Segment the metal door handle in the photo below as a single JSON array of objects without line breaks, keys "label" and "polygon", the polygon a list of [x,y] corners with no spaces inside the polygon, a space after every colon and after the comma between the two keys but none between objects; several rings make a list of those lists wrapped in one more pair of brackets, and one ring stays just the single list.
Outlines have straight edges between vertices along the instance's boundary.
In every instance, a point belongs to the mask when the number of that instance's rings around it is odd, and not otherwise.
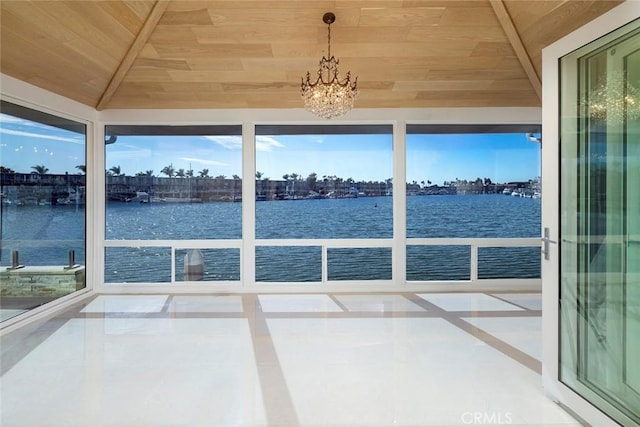
[{"label": "metal door handle", "polygon": [[553,240],[550,239],[550,231],[548,227],[544,227],[544,234],[541,240],[543,244],[542,250],[541,250],[545,260],[549,260],[550,258],[550,251],[549,253],[551,243],[556,244],[557,242]]}]

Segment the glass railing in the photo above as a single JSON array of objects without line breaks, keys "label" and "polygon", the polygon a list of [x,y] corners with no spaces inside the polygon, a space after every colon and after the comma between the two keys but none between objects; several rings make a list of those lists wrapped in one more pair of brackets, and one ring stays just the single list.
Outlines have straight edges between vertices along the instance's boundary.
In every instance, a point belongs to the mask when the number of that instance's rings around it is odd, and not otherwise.
[{"label": "glass railing", "polygon": [[[143,283],[172,284],[213,282],[240,286],[243,280],[241,267],[244,262],[253,262],[255,267],[255,282],[259,284],[326,284],[350,282],[394,284],[393,239],[261,239],[255,241],[255,259],[242,260],[242,240],[197,240],[175,241],[142,240],[130,241],[114,240],[105,242],[105,283]],[[462,281],[472,283],[517,279],[540,279],[540,238],[447,238],[419,239],[407,240],[406,273],[408,282],[455,282]]]}]

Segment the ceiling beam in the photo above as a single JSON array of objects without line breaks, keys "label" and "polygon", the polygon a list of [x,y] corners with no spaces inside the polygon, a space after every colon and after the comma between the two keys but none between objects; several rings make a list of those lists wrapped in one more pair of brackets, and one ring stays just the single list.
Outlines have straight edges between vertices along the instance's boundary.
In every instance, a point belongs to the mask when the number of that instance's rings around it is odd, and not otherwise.
[{"label": "ceiling beam", "polygon": [[533,65],[526,49],[502,0],[489,0],[495,14],[499,21],[507,38],[511,45],[539,99],[542,97],[542,86],[541,81]]},{"label": "ceiling beam", "polygon": [[135,60],[146,44],[155,28],[168,6],[171,0],[157,0],[157,1],[123,59],[114,74],[96,106],[96,110],[103,110],[110,101],[133,64]]}]

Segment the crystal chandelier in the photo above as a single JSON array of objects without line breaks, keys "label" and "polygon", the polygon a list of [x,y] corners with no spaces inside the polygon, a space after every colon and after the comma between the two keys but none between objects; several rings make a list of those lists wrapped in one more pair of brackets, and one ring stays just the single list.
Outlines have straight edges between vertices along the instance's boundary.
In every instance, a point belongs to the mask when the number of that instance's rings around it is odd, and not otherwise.
[{"label": "crystal chandelier", "polygon": [[319,68],[317,72],[317,77],[313,83],[311,80],[311,74],[307,71],[306,80],[302,79],[301,91],[305,109],[318,116],[328,119],[341,116],[348,112],[353,108],[355,99],[358,95],[357,84],[357,76],[352,83],[350,73],[348,71],[345,79],[341,80],[339,76],[338,65],[340,61],[331,55],[330,45],[331,39],[330,25],[335,21],[335,15],[332,13],[325,13],[322,19],[328,26],[328,52],[326,57],[323,56],[319,64]]},{"label": "crystal chandelier", "polygon": [[609,78],[605,75],[598,79],[598,83],[587,94],[588,96],[584,97],[581,104],[592,119],[601,120],[605,120],[615,123],[621,123],[625,120],[636,120],[640,118],[640,91],[629,82],[626,77],[617,75]]}]

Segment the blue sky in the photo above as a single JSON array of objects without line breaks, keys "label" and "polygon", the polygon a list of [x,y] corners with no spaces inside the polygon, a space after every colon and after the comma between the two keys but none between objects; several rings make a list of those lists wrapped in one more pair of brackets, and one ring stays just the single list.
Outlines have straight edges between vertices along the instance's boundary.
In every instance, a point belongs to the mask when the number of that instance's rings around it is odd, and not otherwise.
[{"label": "blue sky", "polygon": [[428,135],[407,135],[407,181],[430,181],[441,186],[444,180],[473,180],[488,177],[494,182],[525,181],[540,176],[540,144],[531,142],[525,134],[482,134],[462,135],[450,134]]},{"label": "blue sky", "polygon": [[57,173],[62,174],[66,172],[73,174],[80,172],[75,166],[85,164],[85,140],[83,135],[30,121],[25,120],[6,115],[0,113],[0,165],[12,169],[17,172],[26,173],[32,172],[31,166],[38,165],[44,165],[49,169],[49,173]]},{"label": "blue sky", "polygon": [[[428,181],[441,185],[443,181],[489,177],[495,182],[528,180],[540,175],[540,146],[529,141],[524,134],[484,134],[480,135],[407,135],[407,181]],[[281,136],[258,136],[256,140],[256,169],[271,179],[281,179],[284,174],[296,173],[304,178],[314,171],[319,177],[335,175],[345,179],[383,181],[392,176],[392,139],[390,135],[319,135]],[[170,164],[176,169],[193,169],[195,174],[207,168],[210,176],[224,175],[230,177],[235,174],[241,175],[241,138],[237,136],[201,136],[121,137],[116,143],[107,146],[106,167],[119,166],[123,173],[131,175],[148,170],[159,176],[162,168]],[[51,174],[78,173],[76,166],[85,164],[83,135],[0,114],[0,164],[21,173],[30,173],[34,165],[45,165]]]}]

